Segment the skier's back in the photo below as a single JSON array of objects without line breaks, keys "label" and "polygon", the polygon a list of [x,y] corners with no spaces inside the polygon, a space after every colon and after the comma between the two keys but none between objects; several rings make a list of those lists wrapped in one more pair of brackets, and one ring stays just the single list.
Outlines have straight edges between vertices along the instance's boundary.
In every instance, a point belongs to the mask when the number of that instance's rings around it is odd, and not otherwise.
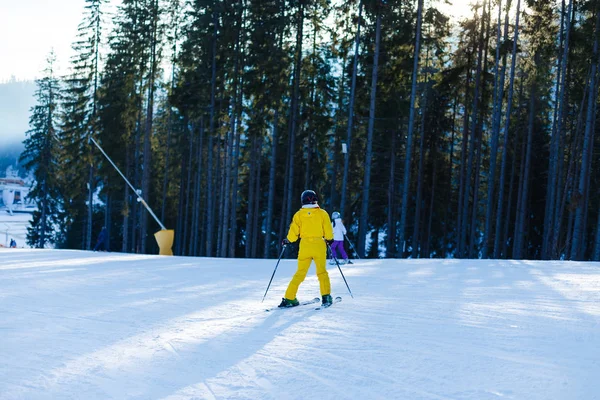
[{"label": "skier's back", "polygon": [[306,190],[301,195],[302,207],[293,217],[287,237],[282,243],[286,245],[301,239],[298,257],[298,269],[289,284],[280,307],[288,307],[298,305],[296,295],[300,284],[304,281],[312,260],[315,261],[323,304],[331,304],[331,290],[329,277],[326,268],[326,242],[333,241],[333,232],[331,223],[328,213],[320,208],[318,204],[318,198],[315,192],[311,190]]},{"label": "skier's back", "polygon": [[345,263],[352,263],[349,259],[347,254],[344,248],[344,238],[347,232],[347,231],[342,221],[340,213],[336,211],[332,213],[332,222],[334,239],[331,247],[332,257],[339,258],[338,255],[342,257]]}]

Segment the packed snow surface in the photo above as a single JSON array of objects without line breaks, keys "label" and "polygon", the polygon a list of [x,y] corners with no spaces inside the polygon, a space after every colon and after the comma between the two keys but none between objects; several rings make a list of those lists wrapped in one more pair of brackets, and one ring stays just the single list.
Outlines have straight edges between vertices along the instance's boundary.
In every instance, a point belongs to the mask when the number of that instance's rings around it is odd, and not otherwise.
[{"label": "packed snow surface", "polygon": [[[295,260],[283,260],[264,303],[260,303],[276,260],[258,260],[168,257],[50,250],[0,249],[0,399],[459,399],[596,399],[600,397],[600,263],[457,260],[362,260],[342,267],[355,298],[350,298],[337,267],[328,266],[334,295],[342,295],[343,301],[326,310],[314,311],[314,305],[266,312],[265,308],[277,305],[295,268]],[[319,295],[318,285],[313,266],[297,297],[302,301]]]}]

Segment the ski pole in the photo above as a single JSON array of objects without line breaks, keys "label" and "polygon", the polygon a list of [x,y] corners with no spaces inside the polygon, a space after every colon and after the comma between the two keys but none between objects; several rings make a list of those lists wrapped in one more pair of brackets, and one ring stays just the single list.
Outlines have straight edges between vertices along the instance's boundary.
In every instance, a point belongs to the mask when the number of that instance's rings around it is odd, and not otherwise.
[{"label": "ski pole", "polygon": [[328,247],[331,254],[336,263],[339,270],[341,274],[349,292],[352,298],[353,298],[353,296],[345,277],[343,273],[340,265],[332,250],[331,249],[330,245],[326,242],[327,247]]},{"label": "ski pole", "polygon": [[271,284],[278,266],[283,255],[287,245],[283,245],[283,247],[276,265],[273,273],[270,280],[267,288],[264,295],[262,300],[261,303],[265,301],[264,300],[266,296]]},{"label": "ski pole", "polygon": [[361,259],[359,255],[349,238],[344,234],[344,236],[348,241],[350,245],[350,246],[354,252],[358,259]]}]

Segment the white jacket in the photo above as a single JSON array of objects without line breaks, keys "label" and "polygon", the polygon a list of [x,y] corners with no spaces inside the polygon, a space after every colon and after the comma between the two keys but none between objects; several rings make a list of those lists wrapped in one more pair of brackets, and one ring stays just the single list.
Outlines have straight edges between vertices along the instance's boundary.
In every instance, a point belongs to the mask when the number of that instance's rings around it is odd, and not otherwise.
[{"label": "white jacket", "polygon": [[341,218],[334,219],[335,225],[332,221],[333,230],[334,234],[334,240],[337,241],[342,241],[344,240],[344,236],[347,232],[345,227],[342,222]]}]

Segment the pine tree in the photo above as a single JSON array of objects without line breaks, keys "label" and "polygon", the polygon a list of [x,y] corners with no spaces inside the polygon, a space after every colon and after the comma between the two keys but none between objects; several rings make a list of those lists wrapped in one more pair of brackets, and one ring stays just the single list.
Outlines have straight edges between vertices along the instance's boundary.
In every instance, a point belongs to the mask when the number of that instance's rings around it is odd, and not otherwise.
[{"label": "pine tree", "polygon": [[59,80],[55,75],[56,56],[52,51],[48,56],[43,78],[36,80],[37,89],[35,95],[37,105],[32,107],[29,124],[30,128],[27,132],[27,138],[24,142],[25,148],[20,157],[20,161],[26,169],[33,172],[35,183],[29,194],[30,198],[34,199],[38,209],[33,214],[33,218],[27,234],[27,241],[29,245],[38,248],[43,248],[48,244],[55,244],[62,239],[61,230],[61,217],[63,199],[60,189],[60,166],[62,150],[60,146],[58,129],[59,121],[58,109],[61,98],[61,89]]},{"label": "pine tree", "polygon": [[63,190],[69,201],[65,206],[68,218],[67,246],[89,250],[92,242],[92,226],[94,201],[93,194],[97,185],[95,171],[99,158],[95,157],[89,138],[97,138],[98,130],[98,91],[100,83],[101,64],[100,49],[103,33],[103,14],[102,10],[105,0],[86,0],[85,13],[82,21],[79,26],[77,41],[72,45],[75,55],[71,61],[71,73],[65,80],[64,98],[61,105],[62,115],[60,140],[64,149],[65,157],[62,168],[64,176]]}]

